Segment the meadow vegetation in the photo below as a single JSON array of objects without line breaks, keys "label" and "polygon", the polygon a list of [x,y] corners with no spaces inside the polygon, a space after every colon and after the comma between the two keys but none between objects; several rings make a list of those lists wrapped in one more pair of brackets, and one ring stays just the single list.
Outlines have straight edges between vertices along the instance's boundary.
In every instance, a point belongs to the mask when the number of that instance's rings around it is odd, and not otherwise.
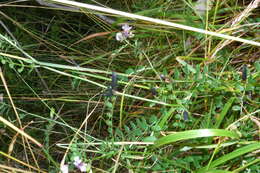
[{"label": "meadow vegetation", "polygon": [[[79,2],[118,10],[127,13],[122,15],[107,11],[89,9],[79,4],[75,7],[65,0],[63,6],[71,7],[67,9],[42,5],[32,0],[1,0],[0,5],[0,125],[0,172],[67,172],[101,172],[135,172],[212,173],[259,173],[260,167],[260,50],[260,21],[259,0],[218,0],[214,1],[170,0],[97,0],[76,0]],[[61,5],[60,0],[50,0],[49,3]]]}]

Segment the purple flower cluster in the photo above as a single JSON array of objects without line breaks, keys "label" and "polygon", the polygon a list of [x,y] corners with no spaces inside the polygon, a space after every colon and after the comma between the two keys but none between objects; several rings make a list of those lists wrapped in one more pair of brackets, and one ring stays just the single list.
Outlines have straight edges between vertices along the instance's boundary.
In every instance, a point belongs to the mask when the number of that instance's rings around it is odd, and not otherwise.
[{"label": "purple flower cluster", "polygon": [[134,35],[132,31],[131,32],[132,27],[127,24],[124,24],[122,27],[122,31],[117,33],[116,36],[116,40],[121,42],[127,39],[127,38],[131,38],[135,36]]}]

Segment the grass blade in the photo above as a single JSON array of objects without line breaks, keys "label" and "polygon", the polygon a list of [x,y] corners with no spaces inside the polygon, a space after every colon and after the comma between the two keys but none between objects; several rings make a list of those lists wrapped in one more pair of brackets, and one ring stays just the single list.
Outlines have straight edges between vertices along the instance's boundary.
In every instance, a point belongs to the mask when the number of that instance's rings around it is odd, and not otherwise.
[{"label": "grass blade", "polygon": [[155,143],[154,147],[159,147],[166,144],[172,143],[177,141],[190,139],[195,138],[205,137],[220,136],[230,137],[235,138],[239,138],[239,135],[236,133],[231,131],[219,129],[200,129],[198,130],[191,130],[182,132],[178,132],[161,138],[155,141]]},{"label": "grass blade", "polygon": [[196,172],[199,173],[233,173],[231,171],[221,170],[211,169],[213,170],[210,170],[202,172]]},{"label": "grass blade", "polygon": [[1,116],[0,117],[0,122],[1,122],[7,126],[11,128],[15,131],[23,136],[34,143],[35,144],[40,147],[42,147],[42,144],[40,143],[32,137],[30,136],[22,130],[21,130],[5,119]]},{"label": "grass blade", "polygon": [[[223,156],[212,162],[210,166],[208,167],[211,169],[216,167],[228,161],[245,154],[249,152],[254,151],[260,149],[260,143],[258,142],[256,143],[254,143],[240,148],[230,153]],[[205,172],[206,168],[207,167],[205,167],[201,168],[201,169],[196,172],[198,173]]]},{"label": "grass blade", "polygon": [[233,173],[237,173],[243,170],[252,165],[258,163],[256,162],[260,162],[260,158],[256,159],[250,162],[245,165],[244,165],[233,171]]},{"label": "grass blade", "polygon": [[254,143],[240,148],[230,153],[225,155],[214,161],[212,163],[210,166],[210,168],[212,168],[216,167],[221,164],[225,163],[225,162],[240,156],[249,152],[254,151],[258,149],[260,149],[260,142],[256,142],[258,143]]},{"label": "grass blade", "polygon": [[217,37],[222,38],[229,40],[238,41],[243,43],[252,44],[250,45],[260,46],[260,43],[258,42],[253,41],[244,39],[241,38],[228,35],[222,34],[218,32],[214,32],[198,28],[196,28],[189,26],[175,23],[153,18],[148,17],[134,14],[116,10],[110,8],[106,8],[98,6],[82,3],[73,1],[65,0],[50,0],[53,2],[60,3],[66,5],[74,6],[82,8],[85,8],[97,11],[104,12],[121,16],[123,16],[134,19],[139,19],[141,20],[159,24],[163,25],[170,26],[181,29],[192,31],[200,33]]},{"label": "grass blade", "polygon": [[219,127],[228,111],[235,99],[233,96],[232,99],[231,97],[225,105],[223,109],[220,114],[219,118],[218,118],[216,123],[215,128],[219,128]]}]

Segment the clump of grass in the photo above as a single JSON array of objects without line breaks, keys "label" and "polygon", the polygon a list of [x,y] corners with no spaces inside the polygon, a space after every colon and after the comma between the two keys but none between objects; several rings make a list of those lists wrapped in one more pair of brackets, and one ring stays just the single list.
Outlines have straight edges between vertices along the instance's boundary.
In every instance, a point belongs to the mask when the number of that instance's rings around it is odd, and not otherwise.
[{"label": "clump of grass", "polygon": [[[0,170],[6,171],[57,172],[62,168],[63,172],[69,171],[94,172],[164,172],[255,172],[260,169],[258,151],[260,147],[259,139],[260,123],[259,114],[260,72],[258,31],[260,26],[256,8],[258,4],[256,0],[246,4],[239,1],[215,1],[209,9],[197,14],[195,1],[130,1],[123,1],[107,4],[93,1],[91,5],[108,6],[113,9],[99,8],[81,3],[64,0],[53,0],[49,3],[59,6],[46,5],[41,7],[35,2],[16,2],[12,3],[2,2],[0,43],[1,47],[0,57],[1,65],[0,75],[2,83],[0,98]],[[125,38],[118,42],[116,38],[120,33]],[[112,22],[107,22],[105,15],[110,15]],[[129,26],[126,31],[123,26]],[[63,8],[66,4],[70,8]],[[131,33],[133,37],[127,37]]]}]

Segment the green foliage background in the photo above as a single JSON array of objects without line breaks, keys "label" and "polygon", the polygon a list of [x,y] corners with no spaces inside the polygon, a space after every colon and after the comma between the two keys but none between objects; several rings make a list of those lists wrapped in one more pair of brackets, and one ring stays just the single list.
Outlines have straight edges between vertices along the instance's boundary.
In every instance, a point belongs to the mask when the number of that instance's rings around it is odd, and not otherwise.
[{"label": "green foliage background", "polygon": [[[39,147],[33,144],[24,144],[20,135],[15,139],[16,132],[0,121],[0,164],[16,168],[27,170],[27,166],[18,162],[3,154],[6,153],[44,172],[58,172],[61,160],[65,156],[65,163],[70,163],[70,170],[76,170],[72,163],[75,156],[79,156],[88,166],[88,171],[99,172],[229,172],[259,172],[260,168],[259,164],[260,98],[260,51],[259,47],[232,41],[227,44],[224,40],[189,31],[182,30],[117,16],[110,16],[115,20],[115,24],[109,24],[97,17],[94,12],[84,9],[80,12],[67,11],[40,6],[35,1],[17,2],[1,1],[0,56],[2,74],[0,91],[2,98],[0,102],[0,116],[19,128],[19,119],[25,132],[41,143],[44,147]],[[179,1],[171,0],[148,0],[144,1],[126,0],[124,1],[99,1],[99,3],[115,9],[146,16],[157,18],[198,28],[202,28],[259,42],[259,9],[254,10],[234,26],[230,24],[250,3],[234,0],[214,2],[214,7],[204,16],[199,16],[194,8],[195,1],[187,0]],[[135,37],[119,43],[115,38],[116,33],[121,31],[120,23],[129,22],[132,27]],[[104,96],[111,82],[111,72],[117,73],[118,86],[112,97]],[[78,42],[79,40],[95,33],[93,38]],[[14,112],[10,99],[13,100],[18,116]],[[95,1],[80,1],[95,4]],[[103,36],[102,32],[110,32]],[[189,117],[183,117],[187,112]],[[8,97],[7,88],[10,93]]]}]

